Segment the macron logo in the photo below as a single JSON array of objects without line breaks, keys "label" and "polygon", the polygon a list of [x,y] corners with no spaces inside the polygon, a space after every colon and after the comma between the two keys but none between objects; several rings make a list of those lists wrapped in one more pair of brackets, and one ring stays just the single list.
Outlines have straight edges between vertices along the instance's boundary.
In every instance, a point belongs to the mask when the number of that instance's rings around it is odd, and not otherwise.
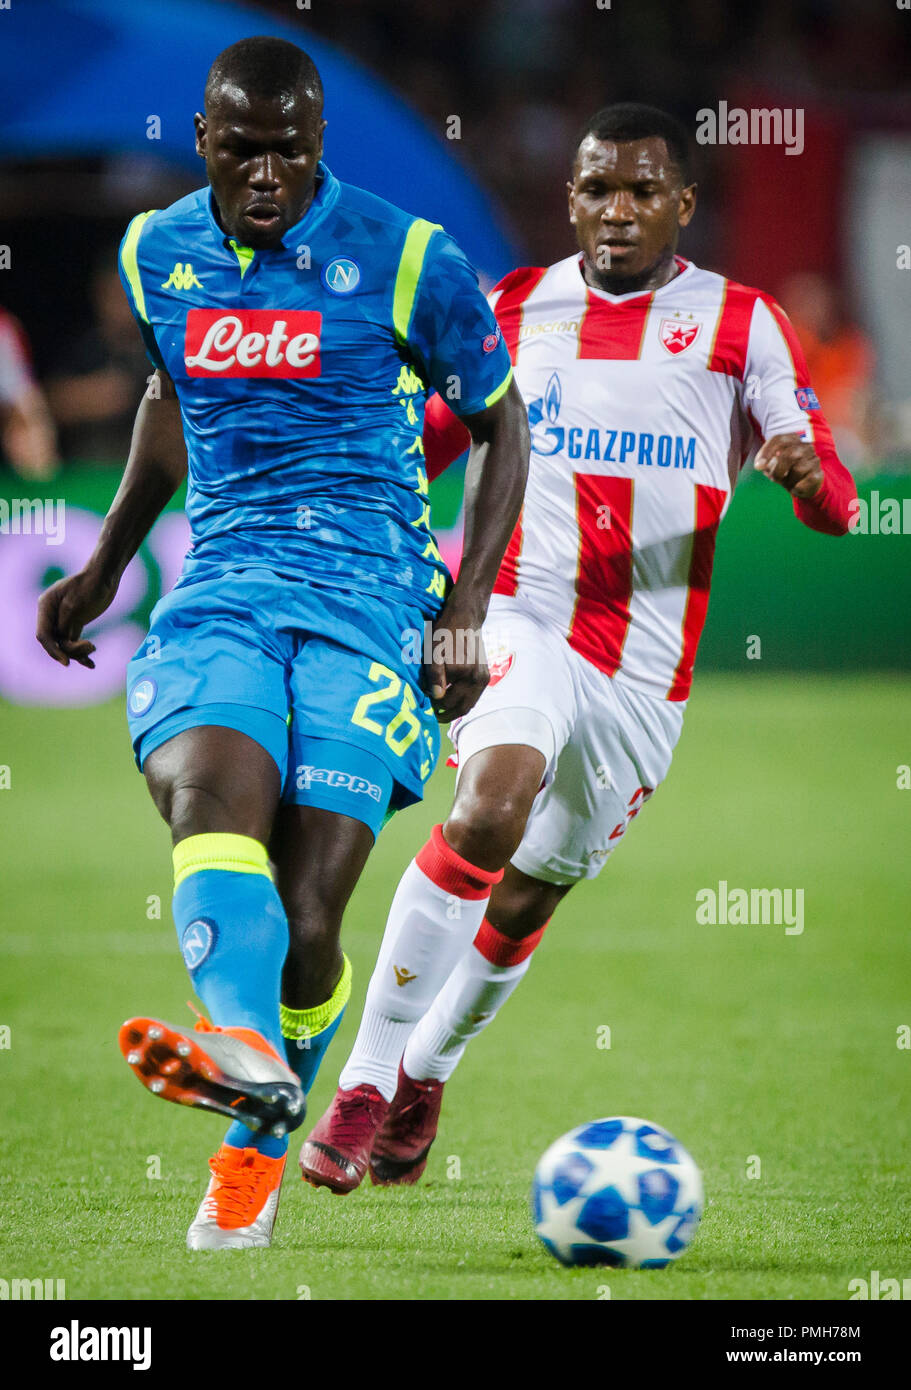
[{"label": "macron logo", "polygon": [[184,358],[189,377],[258,378],[306,378],[321,376],[320,337],[322,315],[316,311],[238,310],[227,313],[207,309],[192,309],[187,313]]},{"label": "macron logo", "polygon": [[51,1330],[50,1358],[55,1361],[130,1361],[134,1370],[149,1370],[151,1363],[151,1327],[80,1327],[78,1320],[72,1320],[68,1326],[57,1326]]}]

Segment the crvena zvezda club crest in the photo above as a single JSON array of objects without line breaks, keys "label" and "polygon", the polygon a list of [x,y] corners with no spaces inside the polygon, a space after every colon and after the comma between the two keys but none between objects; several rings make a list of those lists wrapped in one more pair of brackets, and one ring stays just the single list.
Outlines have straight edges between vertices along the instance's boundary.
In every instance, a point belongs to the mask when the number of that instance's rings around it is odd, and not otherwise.
[{"label": "crvena zvezda club crest", "polygon": [[489,687],[498,683],[510,670],[514,661],[514,653],[498,651],[488,656]]},{"label": "crvena zvezda club crest", "polygon": [[676,355],[690,347],[697,337],[702,324],[696,322],[672,319],[661,319],[659,333],[661,343],[671,354]]}]

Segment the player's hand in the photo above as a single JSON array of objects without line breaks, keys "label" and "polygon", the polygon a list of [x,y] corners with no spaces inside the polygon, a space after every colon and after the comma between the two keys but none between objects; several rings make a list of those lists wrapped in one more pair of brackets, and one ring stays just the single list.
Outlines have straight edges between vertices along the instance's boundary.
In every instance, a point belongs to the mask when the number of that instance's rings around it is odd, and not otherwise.
[{"label": "player's hand", "polygon": [[773,436],[765,441],[758,452],[754,464],[755,468],[799,498],[810,499],[820,490],[823,480],[823,472],[821,463],[812,444],[804,440],[796,433],[787,433]]},{"label": "player's hand", "polygon": [[116,595],[117,585],[86,569],[56,582],[39,599],[36,638],[52,658],[63,666],[68,666],[71,660],[94,670],[94,662],[90,659],[96,645],[81,637],[83,627],[106,610]]},{"label": "player's hand", "polygon": [[447,723],[467,713],[475,704],[488,683],[489,675],[481,632],[483,613],[476,604],[462,601],[455,586],[434,624],[431,637],[432,659],[424,664],[423,680],[436,716],[441,723]]}]

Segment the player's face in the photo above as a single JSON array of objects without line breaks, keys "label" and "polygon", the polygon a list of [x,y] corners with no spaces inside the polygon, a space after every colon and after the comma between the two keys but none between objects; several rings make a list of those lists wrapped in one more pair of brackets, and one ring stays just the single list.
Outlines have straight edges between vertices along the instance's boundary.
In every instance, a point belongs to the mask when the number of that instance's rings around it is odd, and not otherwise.
[{"label": "player's face", "polygon": [[685,187],[661,137],[617,142],[587,136],[578,149],[572,182],[568,184],[570,218],[584,256],[586,280],[604,289],[654,288],[669,269],[676,247],[680,228],[690,222],[695,206],[695,185]]},{"label": "player's face", "polygon": [[312,198],[317,165],[322,154],[324,122],[317,102],[308,97],[253,103],[237,90],[221,93],[217,102],[205,114],[195,116],[197,152],[205,159],[207,173],[224,230],[241,244],[257,249],[276,247],[284,233],[302,217]]}]

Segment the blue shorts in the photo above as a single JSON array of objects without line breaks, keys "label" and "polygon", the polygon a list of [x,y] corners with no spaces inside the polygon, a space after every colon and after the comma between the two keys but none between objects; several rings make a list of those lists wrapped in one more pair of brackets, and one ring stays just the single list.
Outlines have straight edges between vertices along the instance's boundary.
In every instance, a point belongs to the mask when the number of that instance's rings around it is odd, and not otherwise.
[{"label": "blue shorts", "polygon": [[364,821],[376,834],[387,814],[420,800],[439,752],[439,727],[420,683],[420,664],[405,657],[416,649],[406,634],[421,629],[423,617],[410,607],[279,575],[264,567],[250,567],[177,587],[160,601],[152,613],[149,633],[127,670],[127,711],[135,757],[140,769],[151,751],[186,729],[212,724],[245,732],[271,754],[282,776],[282,802],[323,807]]}]

